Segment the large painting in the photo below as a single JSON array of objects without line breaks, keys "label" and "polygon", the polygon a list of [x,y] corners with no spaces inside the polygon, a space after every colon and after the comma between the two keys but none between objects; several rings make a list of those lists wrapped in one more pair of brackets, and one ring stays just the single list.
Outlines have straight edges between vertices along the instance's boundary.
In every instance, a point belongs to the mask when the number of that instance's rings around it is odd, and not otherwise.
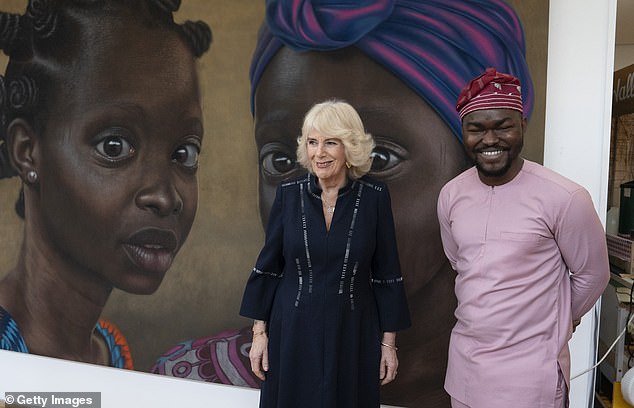
[{"label": "large painting", "polygon": [[[360,47],[350,46],[326,52],[280,46],[267,58],[258,53],[258,32],[266,14],[264,1],[242,0],[184,0],[173,18],[178,22],[203,20],[210,24],[214,37],[210,49],[196,60],[201,89],[204,136],[198,167],[198,203],[196,215],[186,241],[157,289],[147,295],[114,288],[101,315],[120,329],[129,343],[135,370],[149,371],[176,346],[192,340],[249,336],[250,321],[237,315],[244,286],[264,239],[263,226],[266,222],[276,183],[297,174],[291,145],[300,132],[301,116],[311,105],[326,98],[339,97],[361,106],[366,100],[387,100],[399,106],[400,116],[392,118],[375,115],[370,108],[361,113],[369,132],[380,138],[373,175],[387,183],[391,190],[401,262],[414,326],[399,336],[401,364],[397,381],[383,389],[384,402],[397,405],[448,407],[448,400],[442,388],[448,338],[453,321],[453,276],[441,250],[435,211],[436,194],[443,183],[465,167],[459,140],[453,133],[447,119],[437,115],[438,111],[405,77]],[[508,0],[511,14],[517,17],[526,47],[525,55],[533,87],[533,108],[523,152],[528,159],[542,163],[548,29],[548,1]],[[1,227],[0,278],[15,268],[22,243],[24,223],[14,209],[23,181],[17,177],[0,180],[0,223]],[[269,132],[258,126],[258,113],[274,111],[279,107],[290,111],[290,119]],[[0,10],[24,14],[27,0],[4,0]],[[264,66],[250,89],[250,69],[254,55]],[[199,375],[201,380],[232,383],[212,367],[208,376]],[[476,12],[486,13],[488,9],[464,0]],[[243,375],[239,385],[258,386]],[[238,344],[237,350],[248,351],[248,342]],[[178,370],[162,370],[167,374],[180,376]],[[448,70],[458,69],[455,61],[446,65]],[[437,1],[419,1],[433,8]],[[182,371],[180,377],[196,378]]]}]

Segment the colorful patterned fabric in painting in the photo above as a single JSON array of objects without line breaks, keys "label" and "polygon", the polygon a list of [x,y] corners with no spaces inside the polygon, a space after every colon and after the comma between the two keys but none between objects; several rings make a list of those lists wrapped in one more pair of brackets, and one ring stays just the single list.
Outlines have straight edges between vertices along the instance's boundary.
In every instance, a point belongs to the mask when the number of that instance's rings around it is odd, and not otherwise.
[{"label": "colorful patterned fabric in painting", "polygon": [[[119,329],[113,324],[102,318],[96,326],[96,330],[100,333],[108,347],[110,358],[110,366],[117,368],[133,369],[133,362],[127,341]],[[20,352],[29,353],[27,346],[16,322],[10,314],[0,306],[0,349]]]},{"label": "colorful patterned fabric in painting", "polygon": [[110,353],[110,365],[113,367],[133,370],[133,362],[129,346],[126,339],[116,325],[104,319],[101,319],[96,327],[97,330],[102,336],[106,342]]},{"label": "colorful patterned fabric in painting", "polygon": [[308,50],[327,51],[354,46],[397,76],[435,109],[457,137],[462,141],[461,124],[454,106],[463,85],[490,66],[519,78],[523,87],[524,115],[530,118],[534,102],[533,85],[525,55],[526,44],[520,19],[511,6],[502,0],[363,0],[359,1],[339,0],[266,0],[266,23],[260,29],[250,71],[251,85],[251,108],[254,113],[254,98],[258,83],[269,62],[283,45],[301,53]]},{"label": "colorful patterned fabric in painting", "polygon": [[215,383],[227,384],[255,388],[259,388],[261,382],[252,373],[250,368],[249,353],[252,336],[251,329],[247,327],[240,330],[228,330],[217,335],[181,342],[161,356],[150,371],[154,373],[176,377]]},{"label": "colorful patterned fabric in painting", "polygon": [[27,347],[15,321],[7,311],[0,307],[0,349],[28,353]]}]

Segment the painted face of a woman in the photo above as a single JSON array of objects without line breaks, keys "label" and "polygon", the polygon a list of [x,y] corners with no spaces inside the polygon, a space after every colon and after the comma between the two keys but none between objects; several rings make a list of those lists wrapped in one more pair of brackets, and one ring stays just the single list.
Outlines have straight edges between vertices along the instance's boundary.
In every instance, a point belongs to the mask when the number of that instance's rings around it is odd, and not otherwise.
[{"label": "painted face of a woman", "polygon": [[373,165],[369,175],[386,182],[390,189],[402,267],[408,294],[416,293],[438,273],[446,272],[447,265],[440,240],[436,209],[437,197],[441,187],[464,167],[465,159],[461,144],[431,107],[399,79],[355,48],[347,48],[339,51],[294,53],[283,46],[267,67],[258,85],[255,96],[255,136],[260,160],[260,210],[263,222],[266,223],[278,182],[304,172],[295,162],[296,139],[300,132],[303,116],[314,103],[333,98],[345,100],[357,109],[368,132],[372,134],[376,143]]},{"label": "painted face of a woman", "polygon": [[196,212],[198,191],[196,174],[203,135],[202,117],[196,72],[191,51],[174,31],[141,28],[139,24],[123,24],[119,28],[98,23],[90,31],[91,47],[84,47],[81,66],[68,73],[64,82],[73,86],[57,88],[50,115],[35,152],[39,177],[36,206],[29,206],[41,232],[54,246],[50,251],[71,266],[70,270],[91,276],[126,291],[147,294],[156,290],[189,232]]}]

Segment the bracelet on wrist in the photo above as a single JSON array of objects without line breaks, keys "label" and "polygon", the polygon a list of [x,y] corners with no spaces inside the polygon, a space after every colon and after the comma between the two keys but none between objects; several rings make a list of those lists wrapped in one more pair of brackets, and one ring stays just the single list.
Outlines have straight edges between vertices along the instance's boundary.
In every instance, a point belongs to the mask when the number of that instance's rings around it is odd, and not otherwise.
[{"label": "bracelet on wrist", "polygon": [[263,335],[267,333],[263,330],[261,331],[253,331],[253,337],[255,337],[259,335]]},{"label": "bracelet on wrist", "polygon": [[398,351],[398,347],[394,345],[392,345],[382,342],[380,342],[381,345],[392,349],[396,351]]}]

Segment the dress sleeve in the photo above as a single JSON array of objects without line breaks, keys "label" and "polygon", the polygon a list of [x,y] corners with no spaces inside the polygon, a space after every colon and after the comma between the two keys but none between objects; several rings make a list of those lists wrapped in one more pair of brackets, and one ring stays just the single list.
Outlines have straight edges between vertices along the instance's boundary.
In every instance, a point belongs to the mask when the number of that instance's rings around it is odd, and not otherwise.
[{"label": "dress sleeve", "polygon": [[382,332],[391,332],[406,329],[411,325],[410,316],[401,273],[390,197],[387,187],[384,187],[379,196],[376,235],[376,247],[372,262],[372,283],[378,310],[381,328]]},{"label": "dress sleeve", "polygon": [[590,196],[585,189],[580,189],[572,195],[568,207],[564,210],[561,225],[555,233],[555,237],[564,261],[569,268],[571,285],[572,319],[576,320],[581,318],[585,313],[589,311],[601,295],[608,283],[610,274],[605,232],[597,215]]},{"label": "dress sleeve", "polygon": [[266,231],[265,243],[258,257],[256,264],[251,273],[245,288],[240,311],[240,315],[254,319],[268,321],[278,284],[283,275],[284,266],[283,249],[283,217],[282,190],[279,186],[272,206]]},{"label": "dress sleeve", "polygon": [[457,256],[457,245],[454,240],[451,231],[451,225],[449,217],[449,208],[447,192],[443,189],[442,189],[439,195],[437,203],[437,213],[440,229],[441,238],[445,254],[454,270],[456,270]]}]

